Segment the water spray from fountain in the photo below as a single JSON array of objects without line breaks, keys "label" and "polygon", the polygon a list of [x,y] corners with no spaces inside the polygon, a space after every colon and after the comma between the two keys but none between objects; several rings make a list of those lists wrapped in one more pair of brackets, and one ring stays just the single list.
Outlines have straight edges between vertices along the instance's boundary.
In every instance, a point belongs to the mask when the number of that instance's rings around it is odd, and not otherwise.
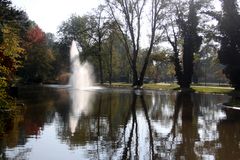
[{"label": "water spray from fountain", "polygon": [[78,89],[83,90],[91,88],[93,85],[94,79],[92,66],[87,62],[85,62],[81,64],[80,62],[80,58],[79,53],[76,42],[72,40],[72,44],[70,52],[70,56],[71,72],[72,72],[69,83],[73,89]]},{"label": "water spray from fountain", "polygon": [[94,79],[92,66],[87,62],[81,63],[79,53],[76,42],[74,41],[73,40],[70,52],[71,75],[70,77],[69,84],[71,86],[70,93],[70,97],[72,101],[71,109],[69,117],[69,124],[71,133],[74,134],[77,126],[82,115],[86,115],[90,112],[91,108],[91,104],[94,100],[94,92],[88,90],[99,89],[101,88],[99,87],[93,86]]}]

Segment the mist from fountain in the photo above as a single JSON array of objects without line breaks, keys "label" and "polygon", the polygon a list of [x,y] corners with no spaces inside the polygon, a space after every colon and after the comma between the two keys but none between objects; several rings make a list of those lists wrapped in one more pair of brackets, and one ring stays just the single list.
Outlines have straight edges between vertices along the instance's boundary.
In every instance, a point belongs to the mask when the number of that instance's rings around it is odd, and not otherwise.
[{"label": "mist from fountain", "polygon": [[93,73],[93,69],[91,65],[87,62],[85,62],[81,64],[80,61],[79,53],[76,42],[72,40],[72,44],[70,52],[70,57],[71,71],[72,73],[70,77],[69,85],[74,89],[78,89],[82,90],[89,89],[92,87],[93,87],[94,78]]}]

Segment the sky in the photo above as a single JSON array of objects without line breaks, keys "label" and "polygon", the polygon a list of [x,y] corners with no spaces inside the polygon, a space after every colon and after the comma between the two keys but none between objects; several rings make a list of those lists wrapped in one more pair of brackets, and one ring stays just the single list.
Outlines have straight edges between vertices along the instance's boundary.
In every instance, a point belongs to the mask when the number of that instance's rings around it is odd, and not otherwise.
[{"label": "sky", "polygon": [[[20,9],[24,10],[28,15],[31,20],[35,21],[42,30],[47,33],[48,32],[52,33],[56,35],[57,35],[58,27],[73,14],[80,15],[80,16],[86,14],[99,5],[103,0],[12,0],[13,5]],[[141,41],[141,45],[144,46],[148,45],[148,40],[149,39],[145,38]],[[220,9],[220,5],[219,0],[214,0],[214,4],[216,8]],[[146,29],[142,29],[142,33],[143,35],[147,35],[147,31],[144,30]]]},{"label": "sky", "polygon": [[35,21],[44,32],[50,32],[56,34],[57,31],[62,22],[68,19],[73,14],[82,15],[86,14],[92,10],[92,9],[97,7],[100,4],[101,0],[12,0],[13,5],[20,9],[24,10],[28,15],[31,20]]}]

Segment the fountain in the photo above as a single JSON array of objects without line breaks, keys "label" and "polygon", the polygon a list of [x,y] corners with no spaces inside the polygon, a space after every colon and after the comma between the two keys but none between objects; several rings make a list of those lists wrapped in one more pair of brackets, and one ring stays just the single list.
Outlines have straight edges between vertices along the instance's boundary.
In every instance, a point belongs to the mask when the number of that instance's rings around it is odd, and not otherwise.
[{"label": "fountain", "polygon": [[93,71],[92,67],[88,62],[80,63],[79,53],[76,42],[74,41],[73,40],[70,52],[71,74],[69,82],[69,84],[71,87],[69,91],[70,93],[70,97],[72,102],[69,120],[69,124],[71,133],[74,134],[77,126],[82,115],[87,115],[91,111],[92,105],[91,103],[94,101],[94,92],[90,91],[96,89],[100,89],[100,87],[94,86],[94,80]]},{"label": "fountain", "polygon": [[74,89],[78,89],[83,90],[88,89],[92,87],[93,87],[93,85],[94,79],[92,66],[87,62],[84,62],[82,65],[80,62],[79,56],[79,52],[75,41],[73,41],[72,44],[70,52],[70,55],[71,71],[72,72],[69,83],[72,88]]}]

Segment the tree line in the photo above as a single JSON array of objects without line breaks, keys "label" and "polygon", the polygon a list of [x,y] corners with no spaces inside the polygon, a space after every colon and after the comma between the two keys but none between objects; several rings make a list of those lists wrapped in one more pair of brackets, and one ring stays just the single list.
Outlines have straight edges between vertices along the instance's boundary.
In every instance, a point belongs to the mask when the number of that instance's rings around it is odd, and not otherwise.
[{"label": "tree line", "polygon": [[187,89],[191,87],[192,82],[200,82],[207,81],[216,82],[216,78],[219,82],[226,82],[226,78],[236,90],[240,90],[240,64],[238,63],[240,52],[240,33],[239,8],[237,0],[221,0],[221,11],[215,11],[211,0],[107,0],[97,8],[83,16],[73,15],[59,26],[57,38],[52,34],[43,32],[36,23],[30,20],[25,12],[14,7],[10,0],[0,0],[1,11],[0,20],[0,34],[1,88],[15,85],[16,81],[24,83],[66,83],[69,76],[69,49],[72,40],[75,40],[81,48],[80,61],[88,61],[92,63],[96,72],[96,78],[99,83],[122,81],[132,83],[132,87],[141,88],[145,82],[175,81],[179,84],[181,89]]},{"label": "tree line", "polygon": [[[205,82],[207,78],[213,80],[215,79],[206,73],[208,70],[213,70],[220,83],[226,81],[221,72],[221,69],[229,80],[230,84],[236,89],[238,89],[239,78],[238,74],[239,66],[237,63],[239,59],[239,26],[238,22],[239,14],[239,9],[237,0],[221,0],[222,11],[215,11],[211,0],[186,0],[182,1],[176,0],[132,0],[128,1],[124,0],[106,0],[104,5],[99,6],[91,15],[81,16],[74,15],[62,24],[59,30],[61,41],[70,41],[74,38],[83,49],[86,58],[90,58],[95,57],[100,83],[104,83],[104,73],[111,75],[108,79],[111,81],[112,77],[111,69],[114,68],[112,57],[115,51],[117,55],[121,55],[123,59],[117,59],[118,63],[128,62],[128,67],[125,68],[125,73],[127,73],[133,87],[141,87],[149,74],[153,78],[153,67],[155,71],[159,69],[159,64],[163,65],[168,60],[168,71],[165,66],[162,73],[167,72],[175,75],[177,82],[182,89],[189,88],[192,82],[198,82],[199,76],[205,72]],[[158,45],[164,42],[168,42],[168,49],[163,49]],[[144,30],[148,30],[147,34],[143,36]],[[146,41],[143,48],[141,41]],[[114,46],[115,41],[119,44]],[[207,65],[212,67],[206,69]],[[161,59],[165,56],[165,60]],[[159,54],[165,54],[164,56]]]}]

